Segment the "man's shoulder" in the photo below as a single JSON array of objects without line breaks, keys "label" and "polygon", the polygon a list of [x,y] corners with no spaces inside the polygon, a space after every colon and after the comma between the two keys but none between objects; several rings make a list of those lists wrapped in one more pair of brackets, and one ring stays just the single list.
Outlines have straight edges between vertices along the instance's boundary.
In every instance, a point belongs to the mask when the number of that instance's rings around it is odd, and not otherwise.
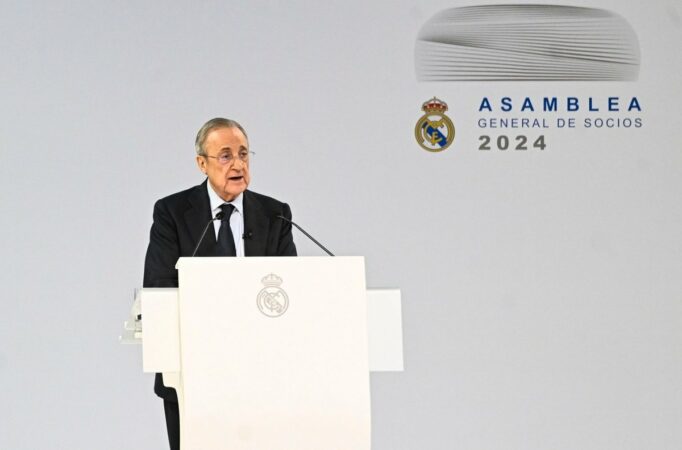
[{"label": "man's shoulder", "polygon": [[258,203],[267,209],[273,209],[280,210],[284,207],[285,203],[272,197],[258,193],[249,190],[245,190],[244,195],[245,201],[253,201]]},{"label": "man's shoulder", "polygon": [[191,198],[200,196],[203,188],[205,192],[205,183],[171,194],[160,199],[155,203],[160,204],[170,207],[184,206],[188,204]]}]

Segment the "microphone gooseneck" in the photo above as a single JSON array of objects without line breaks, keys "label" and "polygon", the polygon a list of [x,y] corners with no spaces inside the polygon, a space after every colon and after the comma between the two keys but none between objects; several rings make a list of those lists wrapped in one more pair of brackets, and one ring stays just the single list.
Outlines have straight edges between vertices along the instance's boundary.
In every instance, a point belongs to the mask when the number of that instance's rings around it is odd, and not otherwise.
[{"label": "microphone gooseneck", "polygon": [[300,231],[307,237],[311,240],[319,247],[323,250],[330,256],[335,256],[329,250],[320,243],[313,237],[293,221],[281,215],[276,216],[276,217],[290,223],[294,226]]},{"label": "microphone gooseneck", "polygon": [[193,257],[195,256],[197,251],[205,236],[209,227],[214,221],[218,220],[222,220],[223,216],[224,218],[224,214],[222,211],[218,212],[214,218],[210,219],[206,225],[196,246],[191,256]]}]

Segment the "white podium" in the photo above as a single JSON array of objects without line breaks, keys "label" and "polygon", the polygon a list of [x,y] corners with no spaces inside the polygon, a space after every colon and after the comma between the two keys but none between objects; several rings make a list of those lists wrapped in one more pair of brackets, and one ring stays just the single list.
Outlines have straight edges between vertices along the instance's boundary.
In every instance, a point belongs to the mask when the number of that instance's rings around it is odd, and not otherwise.
[{"label": "white podium", "polygon": [[139,291],[142,321],[143,367],[144,372],[162,372],[165,384],[177,390],[179,400],[181,448],[185,450],[369,450],[371,445],[369,374],[370,368],[378,370],[402,370],[402,344],[399,290],[385,290],[368,293],[365,286],[364,258],[358,257],[299,257],[251,258],[182,258],[178,261],[179,289],[143,289]]}]

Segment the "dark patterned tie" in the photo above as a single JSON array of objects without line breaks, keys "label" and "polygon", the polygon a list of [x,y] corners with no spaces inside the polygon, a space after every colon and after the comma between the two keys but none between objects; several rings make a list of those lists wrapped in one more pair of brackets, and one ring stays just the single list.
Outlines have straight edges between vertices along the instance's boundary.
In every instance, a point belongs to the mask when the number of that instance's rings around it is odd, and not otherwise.
[{"label": "dark patterned tie", "polygon": [[218,245],[217,252],[218,256],[236,256],[236,249],[232,231],[230,225],[230,218],[232,213],[235,208],[233,204],[222,204],[221,208],[224,215],[219,230],[217,243]]}]

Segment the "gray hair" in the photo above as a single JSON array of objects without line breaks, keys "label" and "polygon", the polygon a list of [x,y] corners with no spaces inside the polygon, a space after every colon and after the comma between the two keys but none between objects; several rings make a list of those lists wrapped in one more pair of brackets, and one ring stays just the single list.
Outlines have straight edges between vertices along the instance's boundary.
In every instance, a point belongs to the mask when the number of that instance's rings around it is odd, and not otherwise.
[{"label": "gray hair", "polygon": [[198,156],[207,156],[203,146],[208,135],[212,130],[223,128],[237,128],[242,132],[248,141],[248,135],[242,126],[236,121],[230,119],[220,118],[213,118],[204,124],[197,133],[195,141],[195,149]]}]

